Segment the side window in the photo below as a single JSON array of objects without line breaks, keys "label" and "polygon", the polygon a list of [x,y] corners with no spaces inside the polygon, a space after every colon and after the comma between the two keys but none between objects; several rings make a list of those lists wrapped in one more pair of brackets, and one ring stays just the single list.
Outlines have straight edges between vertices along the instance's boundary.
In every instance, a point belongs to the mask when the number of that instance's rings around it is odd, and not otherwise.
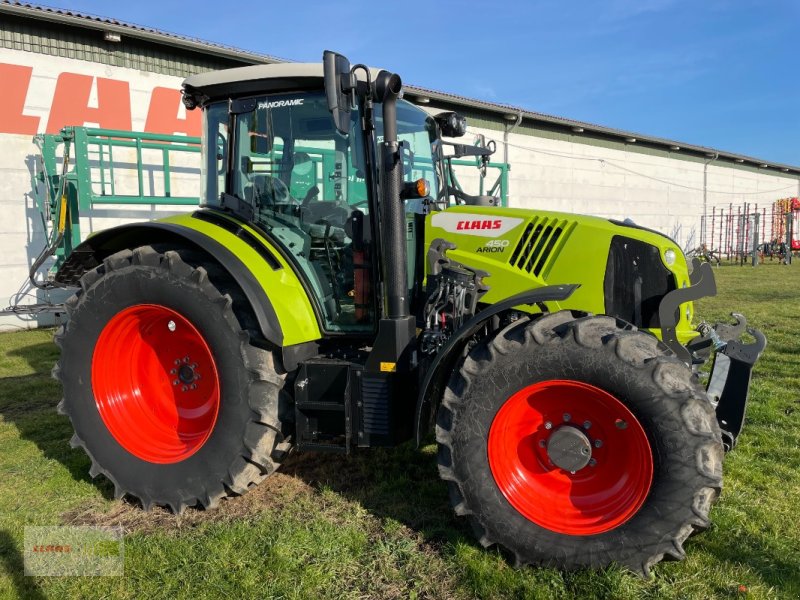
[{"label": "side window", "polygon": [[201,202],[210,205],[218,205],[220,193],[225,190],[225,176],[227,155],[228,121],[227,107],[222,104],[215,104],[207,108],[205,118],[203,122],[201,148],[204,155],[201,168],[202,172],[201,177],[202,186],[201,195]]},{"label": "side window", "polygon": [[216,149],[215,164],[217,187],[218,193],[224,190],[226,170],[226,161],[228,130],[228,126],[227,122],[218,122],[217,125],[215,151]]}]

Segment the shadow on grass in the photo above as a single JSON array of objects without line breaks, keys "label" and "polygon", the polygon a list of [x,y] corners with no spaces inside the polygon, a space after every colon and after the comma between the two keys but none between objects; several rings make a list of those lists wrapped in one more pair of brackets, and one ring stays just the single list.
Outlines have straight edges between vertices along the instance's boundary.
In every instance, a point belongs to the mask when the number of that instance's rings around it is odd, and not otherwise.
[{"label": "shadow on grass", "polygon": [[[396,449],[365,451],[350,457],[339,455],[300,454],[292,456],[281,468],[281,473],[296,477],[316,489],[329,489],[361,505],[378,518],[395,520],[422,534],[427,543],[438,546],[445,542],[452,544],[464,543],[479,548],[466,520],[455,517],[449,502],[445,483],[439,479],[435,457],[430,452],[415,450],[410,443]],[[729,535],[724,531],[717,529],[708,532],[687,545],[687,552],[704,550],[715,557],[719,564],[728,566],[731,571],[743,567],[749,569],[767,585],[793,597],[800,597],[800,573],[794,556],[781,555],[769,540],[757,537],[739,539],[740,534]],[[564,577],[567,584],[576,583],[591,572],[577,571]],[[655,578],[666,577],[666,572],[657,570]],[[727,594],[731,591],[726,589],[719,592]]]},{"label": "shadow on grass", "polygon": [[[56,407],[62,396],[61,386],[49,375],[57,356],[52,343],[39,343],[10,350],[9,355],[23,357],[35,373],[30,375],[0,378],[0,414],[5,422],[14,425],[22,439],[33,442],[44,456],[64,465],[76,481],[94,482],[107,500],[113,498],[113,490],[110,483],[103,480],[92,480],[89,474],[90,460],[80,449],[72,449],[69,444],[73,431],[68,418],[57,413]],[[22,455],[19,460],[26,460]]]},{"label": "shadow on grass", "polygon": [[296,477],[316,489],[329,489],[361,505],[378,518],[394,520],[422,534],[427,541],[435,543],[443,542],[475,544],[466,521],[456,519],[449,502],[446,484],[439,478],[435,457],[429,452],[416,450],[410,442],[397,448],[362,450],[350,456],[307,453],[292,455],[281,467],[281,473]]},{"label": "shadow on grass", "polygon": [[0,529],[0,556],[4,568],[8,574],[16,591],[17,597],[32,600],[44,600],[46,597],[33,577],[27,577],[24,573],[24,563],[22,555],[17,548],[13,537],[6,531]]},{"label": "shadow on grass", "polygon": [[45,374],[49,375],[53,366],[58,359],[59,355],[58,347],[52,342],[44,342],[20,346],[8,352],[9,355],[18,357],[24,360],[28,365],[32,371],[38,374]]}]

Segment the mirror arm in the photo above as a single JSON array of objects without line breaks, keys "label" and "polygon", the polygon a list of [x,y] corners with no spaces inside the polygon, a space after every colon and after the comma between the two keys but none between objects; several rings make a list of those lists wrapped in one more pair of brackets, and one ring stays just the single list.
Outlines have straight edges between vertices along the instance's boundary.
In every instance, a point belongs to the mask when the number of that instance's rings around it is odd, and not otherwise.
[{"label": "mirror arm", "polygon": [[452,147],[454,150],[453,154],[447,156],[446,158],[461,158],[467,156],[489,157],[493,154],[495,150],[491,148],[446,142],[442,141],[442,145],[446,145]]}]

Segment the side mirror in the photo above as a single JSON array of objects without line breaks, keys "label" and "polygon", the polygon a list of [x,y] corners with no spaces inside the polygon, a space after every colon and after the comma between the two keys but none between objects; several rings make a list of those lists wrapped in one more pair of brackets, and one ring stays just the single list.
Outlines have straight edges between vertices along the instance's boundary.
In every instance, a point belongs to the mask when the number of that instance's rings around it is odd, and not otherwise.
[{"label": "side mirror", "polygon": [[355,88],[349,60],[344,56],[334,52],[325,50],[323,54],[324,85],[327,99],[328,108],[331,113],[336,129],[343,134],[347,134],[349,130],[350,113]]}]

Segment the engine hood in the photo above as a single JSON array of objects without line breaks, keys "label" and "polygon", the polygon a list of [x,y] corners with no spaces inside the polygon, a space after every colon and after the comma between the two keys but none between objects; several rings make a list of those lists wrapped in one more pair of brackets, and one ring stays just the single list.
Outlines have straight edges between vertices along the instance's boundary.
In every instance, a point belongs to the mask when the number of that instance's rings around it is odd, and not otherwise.
[{"label": "engine hood", "polygon": [[607,313],[604,298],[604,284],[612,242],[624,244],[625,239],[636,240],[654,247],[652,254],[658,253],[665,269],[674,274],[676,287],[690,284],[687,262],[679,246],[667,236],[638,226],[597,217],[530,209],[456,206],[427,216],[425,235],[427,244],[440,237],[456,244],[456,249],[447,252],[449,257],[473,268],[488,272],[489,276],[484,280],[490,288],[482,301],[493,303],[539,286],[577,283],[581,286],[561,308],[573,308],[601,314]]}]

